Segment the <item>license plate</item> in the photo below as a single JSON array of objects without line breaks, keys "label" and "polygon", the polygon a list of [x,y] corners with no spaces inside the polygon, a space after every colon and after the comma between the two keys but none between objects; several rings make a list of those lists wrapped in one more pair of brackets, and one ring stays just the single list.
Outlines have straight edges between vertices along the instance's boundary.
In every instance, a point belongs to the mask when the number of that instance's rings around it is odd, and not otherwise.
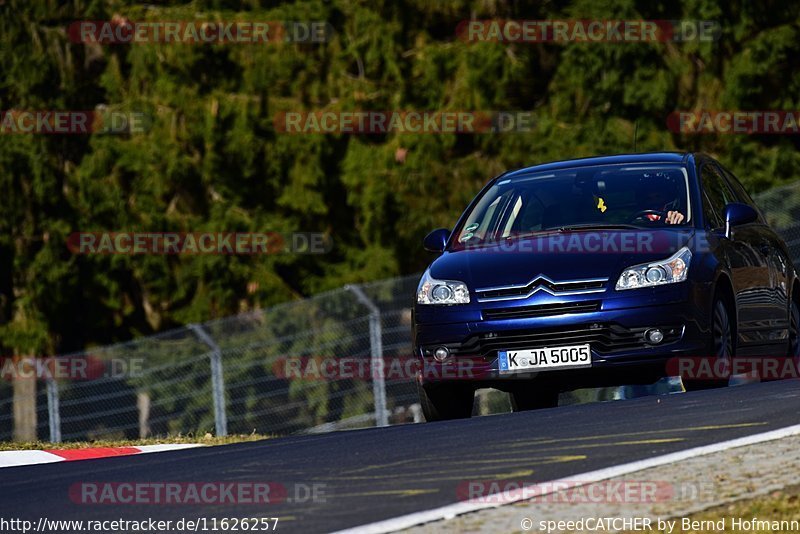
[{"label": "license plate", "polygon": [[549,347],[534,349],[498,351],[499,374],[506,374],[525,371],[535,371],[559,369],[591,367],[591,352],[589,343],[584,345]]}]

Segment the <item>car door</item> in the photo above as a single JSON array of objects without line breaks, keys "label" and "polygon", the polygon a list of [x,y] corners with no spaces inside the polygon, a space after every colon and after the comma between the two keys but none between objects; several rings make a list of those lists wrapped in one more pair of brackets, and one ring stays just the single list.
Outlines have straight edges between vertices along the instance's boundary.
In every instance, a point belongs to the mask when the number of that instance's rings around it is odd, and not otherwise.
[{"label": "car door", "polygon": [[[730,269],[737,307],[737,355],[757,355],[763,351],[763,345],[769,341],[772,312],[770,296],[771,290],[771,274],[766,251],[762,246],[762,233],[757,222],[732,228],[730,239],[723,239],[723,249]],[[719,169],[712,161],[706,160],[701,163],[700,174],[704,197],[704,211],[709,210],[705,217],[711,228],[721,235],[725,233],[724,209],[728,203],[737,201],[734,193]]]},{"label": "car door", "polygon": [[719,165],[738,201],[750,205],[759,213],[759,222],[754,227],[759,234],[757,239],[761,250],[766,256],[771,275],[770,287],[771,291],[769,296],[771,309],[770,316],[770,330],[767,341],[782,345],[788,340],[788,327],[789,286],[793,266],[781,239],[769,226],[760,210],[740,182],[730,171]]}]

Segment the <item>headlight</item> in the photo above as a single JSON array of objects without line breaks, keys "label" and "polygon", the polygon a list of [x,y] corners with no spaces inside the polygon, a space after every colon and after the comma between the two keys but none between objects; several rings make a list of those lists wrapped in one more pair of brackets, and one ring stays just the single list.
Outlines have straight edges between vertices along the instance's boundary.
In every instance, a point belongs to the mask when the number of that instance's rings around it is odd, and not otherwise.
[{"label": "headlight", "polygon": [[417,292],[417,304],[465,304],[470,302],[469,293],[468,289],[465,283],[459,281],[437,280],[431,277],[428,271],[426,271],[419,284]]},{"label": "headlight", "polygon": [[666,260],[633,266],[624,270],[617,281],[616,289],[621,290],[655,286],[686,281],[692,254],[688,247],[683,247],[675,254]]}]

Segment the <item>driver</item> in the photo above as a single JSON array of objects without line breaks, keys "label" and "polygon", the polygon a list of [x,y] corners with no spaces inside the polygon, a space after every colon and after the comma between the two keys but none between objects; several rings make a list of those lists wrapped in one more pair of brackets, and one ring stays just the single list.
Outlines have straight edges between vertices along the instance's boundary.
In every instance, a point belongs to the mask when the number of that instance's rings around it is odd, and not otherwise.
[{"label": "driver", "polygon": [[[674,196],[669,194],[665,187],[652,185],[646,187],[641,191],[639,205],[650,210],[663,212],[665,214],[664,223],[670,225],[683,223],[685,216],[679,211],[670,209],[676,203]],[[654,222],[662,220],[662,214],[653,213],[643,214],[642,217]]]}]

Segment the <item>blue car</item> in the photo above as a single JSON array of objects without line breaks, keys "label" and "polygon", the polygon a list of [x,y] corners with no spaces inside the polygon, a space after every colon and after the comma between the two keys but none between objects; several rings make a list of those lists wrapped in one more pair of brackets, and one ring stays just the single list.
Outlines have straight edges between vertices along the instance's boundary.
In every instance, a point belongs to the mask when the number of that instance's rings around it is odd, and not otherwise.
[{"label": "blue car", "polygon": [[715,364],[743,356],[777,356],[800,361],[800,285],[784,241],[773,231],[737,178],[712,157],[697,153],[652,153],[588,158],[544,164],[504,173],[490,181],[469,205],[452,230],[436,229],[424,238],[424,248],[440,254],[422,276],[416,295],[413,316],[414,353],[420,363],[416,383],[427,421],[470,417],[476,388],[490,387],[509,392],[514,411],[557,406],[559,393],[580,388],[652,383],[663,377],[682,374],[687,390],[727,385],[726,376],[680,373],[676,367],[700,358]]}]

